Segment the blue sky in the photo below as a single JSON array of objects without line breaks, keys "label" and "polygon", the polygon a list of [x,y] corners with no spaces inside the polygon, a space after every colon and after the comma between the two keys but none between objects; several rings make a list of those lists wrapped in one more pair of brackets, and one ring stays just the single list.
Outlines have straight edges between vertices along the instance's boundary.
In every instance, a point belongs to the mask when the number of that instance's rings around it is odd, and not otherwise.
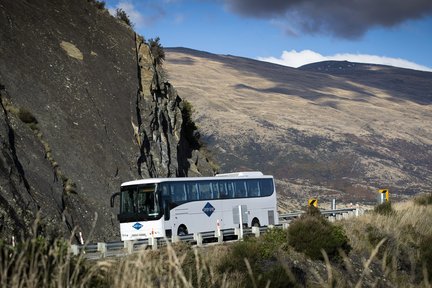
[{"label": "blue sky", "polygon": [[229,54],[268,61],[294,67],[309,63],[331,59],[383,64],[432,71],[432,0],[364,0],[360,1],[338,0],[326,0],[326,6],[320,6],[316,3],[324,1],[302,0],[208,0],[195,1],[189,0],[162,0],[158,1],[132,0],[107,0],[106,4],[109,9],[121,8],[126,11],[135,26],[135,30],[146,38],[160,37],[162,45],[166,47],[185,47],[220,54]]}]

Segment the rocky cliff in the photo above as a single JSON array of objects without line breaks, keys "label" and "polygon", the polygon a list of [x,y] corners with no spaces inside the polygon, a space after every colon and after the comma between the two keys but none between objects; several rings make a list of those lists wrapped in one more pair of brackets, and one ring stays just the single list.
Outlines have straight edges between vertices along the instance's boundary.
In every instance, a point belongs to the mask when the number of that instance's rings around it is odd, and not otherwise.
[{"label": "rocky cliff", "polygon": [[102,240],[116,239],[119,235],[115,209],[109,208],[109,196],[118,190],[121,182],[144,177],[168,177],[213,174],[206,159],[186,137],[187,123],[183,101],[165,77],[162,66],[157,64],[146,42],[129,27],[113,17],[105,9],[98,9],[93,1],[79,0],[46,0],[40,1],[6,0],[0,2],[0,89],[2,106],[0,110],[0,139],[1,143],[0,166],[0,238],[29,234],[36,215],[42,220],[39,230],[48,234],[69,235],[75,228],[74,233],[82,232],[85,239]]}]

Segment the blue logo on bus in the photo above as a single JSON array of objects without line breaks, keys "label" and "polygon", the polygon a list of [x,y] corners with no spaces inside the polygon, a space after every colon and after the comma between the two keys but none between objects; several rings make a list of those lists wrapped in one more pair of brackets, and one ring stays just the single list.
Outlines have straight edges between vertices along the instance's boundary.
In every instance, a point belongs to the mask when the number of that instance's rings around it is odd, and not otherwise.
[{"label": "blue logo on bus", "polygon": [[135,223],[132,227],[136,229],[137,230],[141,229],[143,225],[137,222],[138,223]]},{"label": "blue logo on bus", "polygon": [[208,201],[207,203],[202,210],[209,218],[212,215],[215,210],[215,209]]}]

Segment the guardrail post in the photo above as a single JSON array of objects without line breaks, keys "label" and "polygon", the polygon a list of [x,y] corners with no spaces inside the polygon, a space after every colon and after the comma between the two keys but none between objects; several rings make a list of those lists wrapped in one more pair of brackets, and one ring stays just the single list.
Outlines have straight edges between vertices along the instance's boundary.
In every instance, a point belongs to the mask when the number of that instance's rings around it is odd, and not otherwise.
[{"label": "guardrail post", "polygon": [[181,241],[178,235],[172,235],[171,237],[171,241],[172,243],[176,243]]},{"label": "guardrail post", "polygon": [[260,235],[260,228],[256,226],[252,226],[252,233],[256,235],[254,236],[258,238]]},{"label": "guardrail post", "polygon": [[71,247],[71,251],[74,256],[80,255],[79,254],[79,246],[75,244],[72,244]]},{"label": "guardrail post", "polygon": [[289,226],[289,223],[283,223],[282,225],[282,229],[285,230],[287,230]]},{"label": "guardrail post", "polygon": [[125,240],[127,241],[124,241],[124,249],[125,247],[128,254],[132,254],[134,249],[134,241],[129,240]]},{"label": "guardrail post", "polygon": [[238,240],[243,239],[243,232],[242,234],[243,230],[242,232],[243,229],[239,228],[235,228],[235,235],[239,236],[238,237]]},{"label": "guardrail post", "polygon": [[152,250],[157,250],[158,248],[157,238],[153,237],[152,237],[148,238],[148,240],[149,245],[153,246],[152,247]]},{"label": "guardrail post", "polygon": [[97,245],[97,251],[99,251],[101,255],[101,258],[105,258],[106,257],[107,247],[106,243],[102,242],[98,242]]},{"label": "guardrail post", "polygon": [[223,233],[219,233],[221,234],[217,237],[218,241],[219,244],[223,243]]},{"label": "guardrail post", "polygon": [[360,204],[356,204],[355,216],[358,217],[360,215],[360,211],[358,210],[360,210],[359,205]]},{"label": "guardrail post", "polygon": [[219,229],[216,230],[214,236],[214,237],[218,239],[218,243],[222,243],[223,241],[223,234],[221,230],[220,231],[220,226]]},{"label": "guardrail post", "polygon": [[194,240],[196,240],[197,244],[197,246],[202,246],[203,240],[201,233],[194,233]]},{"label": "guardrail post", "polygon": [[[335,216],[329,216],[328,219],[329,222],[335,222],[336,218]],[[335,215],[334,213],[333,215]]]}]

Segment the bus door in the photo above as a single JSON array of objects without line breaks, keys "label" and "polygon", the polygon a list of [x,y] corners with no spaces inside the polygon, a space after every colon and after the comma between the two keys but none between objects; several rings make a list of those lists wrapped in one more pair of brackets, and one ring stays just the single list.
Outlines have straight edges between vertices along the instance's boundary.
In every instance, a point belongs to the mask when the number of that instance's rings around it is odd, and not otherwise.
[{"label": "bus door", "polygon": [[233,221],[232,211],[233,201],[230,199],[233,199],[234,195],[234,181],[224,180],[222,181],[216,181],[218,182],[219,194],[221,200],[222,206],[221,229],[228,229],[235,228]]},{"label": "bus door", "polygon": [[199,205],[198,210],[199,216],[195,219],[201,223],[200,231],[216,231],[218,228],[221,229],[223,224],[222,217],[223,209],[222,202],[219,198],[219,192],[218,187],[216,182],[212,181],[202,181],[198,183],[199,199]]}]

